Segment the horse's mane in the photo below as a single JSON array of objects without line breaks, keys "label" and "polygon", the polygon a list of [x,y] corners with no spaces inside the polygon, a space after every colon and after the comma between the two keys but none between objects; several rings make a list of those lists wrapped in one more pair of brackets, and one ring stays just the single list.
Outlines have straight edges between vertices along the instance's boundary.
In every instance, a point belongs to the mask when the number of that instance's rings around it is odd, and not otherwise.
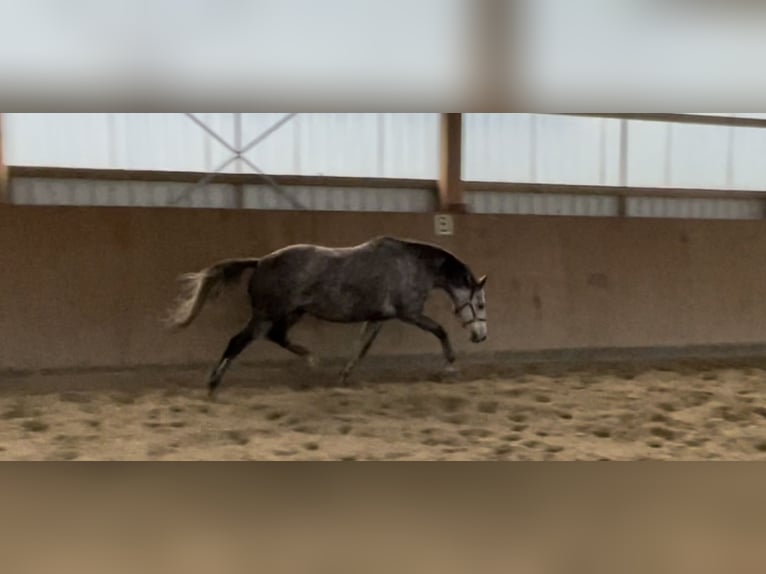
[{"label": "horse's mane", "polygon": [[446,249],[432,243],[409,239],[405,239],[387,236],[383,236],[376,239],[384,241],[392,241],[405,246],[411,250],[415,251],[421,259],[427,260],[435,264],[437,269],[444,277],[447,282],[451,285],[473,288],[477,282],[468,266],[453,253]]}]

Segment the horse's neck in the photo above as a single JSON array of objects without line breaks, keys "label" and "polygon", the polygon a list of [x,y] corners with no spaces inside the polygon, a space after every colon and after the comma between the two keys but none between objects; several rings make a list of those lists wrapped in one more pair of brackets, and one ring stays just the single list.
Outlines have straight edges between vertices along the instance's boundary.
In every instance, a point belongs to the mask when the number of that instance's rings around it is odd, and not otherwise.
[{"label": "horse's neck", "polygon": [[421,265],[425,266],[432,278],[434,289],[445,291],[451,299],[455,302],[454,285],[459,275],[462,271],[463,265],[456,257],[447,251],[435,245],[417,242],[407,242],[405,250]]},{"label": "horse's neck", "polygon": [[455,287],[452,279],[448,273],[444,271],[444,267],[437,267],[434,279],[434,288],[444,291],[455,304],[456,302]]}]

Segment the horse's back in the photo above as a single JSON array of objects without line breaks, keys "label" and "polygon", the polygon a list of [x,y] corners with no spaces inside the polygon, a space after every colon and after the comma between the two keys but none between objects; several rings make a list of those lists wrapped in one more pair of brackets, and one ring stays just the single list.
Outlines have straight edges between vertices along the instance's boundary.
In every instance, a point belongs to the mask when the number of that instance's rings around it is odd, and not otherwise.
[{"label": "horse's back", "polygon": [[301,309],[323,319],[343,321],[357,321],[394,316],[397,310],[412,304],[419,305],[431,286],[421,261],[409,251],[405,243],[392,237],[380,237],[352,247],[335,248],[308,244],[293,245],[277,251],[262,259],[258,271],[251,280],[251,292],[254,302],[277,314],[292,309]]}]

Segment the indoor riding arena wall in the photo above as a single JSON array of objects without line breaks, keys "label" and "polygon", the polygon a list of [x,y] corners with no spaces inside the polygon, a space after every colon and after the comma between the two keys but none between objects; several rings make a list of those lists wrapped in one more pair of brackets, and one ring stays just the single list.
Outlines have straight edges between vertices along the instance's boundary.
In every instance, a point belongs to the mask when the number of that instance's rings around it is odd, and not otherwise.
[{"label": "indoor riding arena wall", "polygon": [[[204,310],[198,321],[185,331],[169,332],[162,321],[178,292],[177,276],[225,258],[260,255],[292,243],[307,242],[337,246],[352,245],[383,234],[434,241],[454,251],[478,274],[487,274],[489,340],[475,346],[453,317],[445,294],[435,294],[428,311],[449,330],[460,357],[469,353],[651,348],[758,344],[766,340],[766,225],[761,221],[732,221],[499,215],[457,215],[454,237],[434,237],[433,214],[80,207],[32,207],[0,205],[0,370],[115,368],[213,363],[231,337],[248,319],[243,286]],[[360,326],[329,324],[307,319],[295,328],[293,338],[325,357],[350,356]],[[370,356],[438,354],[439,344],[431,335],[394,321],[385,327]],[[243,361],[295,360],[290,354],[268,342],[258,341],[243,356]]]}]

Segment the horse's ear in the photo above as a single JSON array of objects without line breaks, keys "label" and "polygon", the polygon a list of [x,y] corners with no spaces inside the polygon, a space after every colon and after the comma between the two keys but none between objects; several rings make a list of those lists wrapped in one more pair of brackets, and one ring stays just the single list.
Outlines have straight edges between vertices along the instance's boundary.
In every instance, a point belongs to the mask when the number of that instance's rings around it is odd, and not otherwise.
[{"label": "horse's ear", "polygon": [[485,275],[481,277],[478,280],[477,284],[479,288],[484,288],[485,282],[486,284],[487,276]]}]

